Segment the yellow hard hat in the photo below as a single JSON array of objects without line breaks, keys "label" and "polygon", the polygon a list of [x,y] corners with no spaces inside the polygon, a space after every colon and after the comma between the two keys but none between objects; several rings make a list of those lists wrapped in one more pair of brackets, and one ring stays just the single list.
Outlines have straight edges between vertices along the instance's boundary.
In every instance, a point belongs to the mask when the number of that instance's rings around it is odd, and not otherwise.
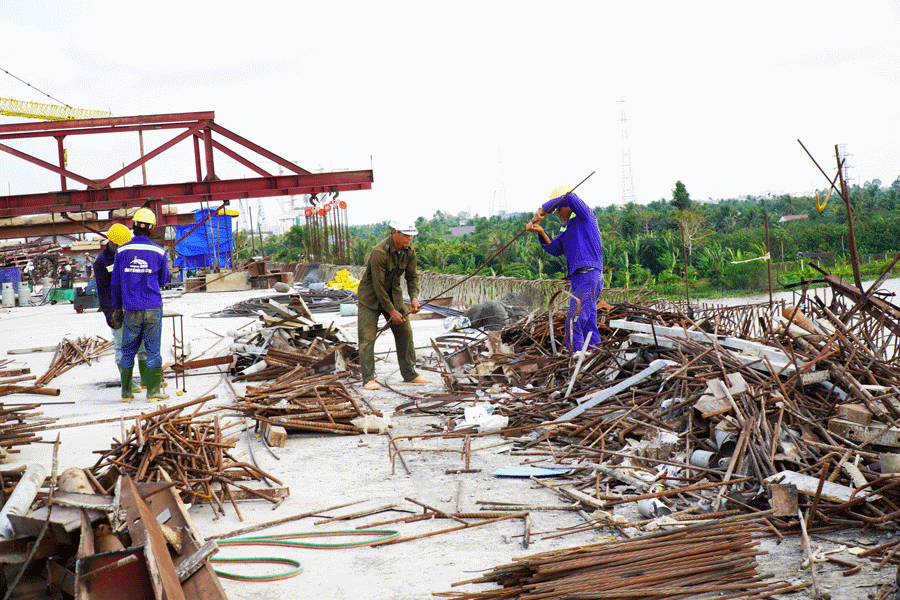
[{"label": "yellow hard hat", "polygon": [[111,226],[106,235],[109,241],[117,245],[118,246],[126,243],[132,240],[132,233],[126,226],[120,223],[116,223]]},{"label": "yellow hard hat", "polygon": [[549,198],[551,200],[565,195],[572,191],[572,188],[568,186],[558,186],[551,191]]},{"label": "yellow hard hat", "polygon": [[141,208],[137,210],[132,218],[133,222],[140,223],[148,224],[152,226],[155,226],[157,222],[155,214],[150,209],[146,208]]}]

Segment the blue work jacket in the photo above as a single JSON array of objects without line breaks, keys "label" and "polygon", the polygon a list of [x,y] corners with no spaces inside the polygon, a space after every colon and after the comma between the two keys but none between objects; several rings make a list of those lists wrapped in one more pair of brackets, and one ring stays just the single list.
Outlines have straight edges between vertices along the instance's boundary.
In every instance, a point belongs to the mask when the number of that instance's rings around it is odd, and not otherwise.
[{"label": "blue work jacket", "polygon": [[568,273],[570,277],[578,268],[591,267],[603,271],[602,240],[594,211],[574,193],[569,193],[561,200],[557,198],[548,201],[542,207],[546,213],[562,207],[567,207],[571,209],[572,213],[567,223],[564,223],[558,235],[548,244],[541,243],[544,250],[554,256],[564,255],[568,264]]},{"label": "blue work jacket", "polygon": [[111,285],[113,302],[116,309],[133,310],[142,310],[160,308],[162,304],[161,290],[169,280],[170,274],[165,250],[144,236],[135,236],[132,240],[118,247],[115,259]]}]

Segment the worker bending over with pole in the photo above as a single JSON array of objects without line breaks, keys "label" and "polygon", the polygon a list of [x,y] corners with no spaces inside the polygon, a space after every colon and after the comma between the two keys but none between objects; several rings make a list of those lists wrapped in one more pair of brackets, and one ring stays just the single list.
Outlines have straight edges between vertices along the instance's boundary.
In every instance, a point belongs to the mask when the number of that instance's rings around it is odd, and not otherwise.
[{"label": "worker bending over with pole", "polygon": [[[116,223],[111,226],[106,235],[108,241],[103,248],[93,263],[93,272],[100,307],[113,333],[115,353],[115,364],[119,367],[121,363],[122,349],[122,336],[123,332],[121,320],[115,321],[114,316],[115,308],[112,295],[111,282],[114,265],[115,255],[118,247],[132,240],[132,233],[124,224]],[[144,381],[146,365],[146,355],[143,346],[140,346],[138,355],[141,378],[140,382]],[[131,392],[136,393],[141,392],[141,386],[134,382]]]},{"label": "worker bending over with pole", "polygon": [[142,341],[147,355],[145,377],[148,401],[163,400],[169,398],[162,391],[162,360],[160,351],[163,309],[161,290],[169,280],[170,274],[165,250],[151,241],[149,237],[156,222],[156,216],[150,209],[140,208],[133,217],[134,239],[118,247],[113,270],[112,285],[112,294],[115,307],[114,319],[121,323],[123,328],[122,354],[120,369],[123,401],[130,401],[134,396],[132,389],[132,376],[135,356]]},{"label": "worker bending over with pole", "polygon": [[[401,376],[408,383],[428,383],[415,370],[416,356],[411,325],[406,315],[420,311],[416,251],[411,245],[412,239],[418,232],[414,225],[391,220],[389,237],[375,246],[367,259],[366,269],[358,287],[358,331],[359,359],[364,387],[375,391],[381,387],[375,380],[374,345],[379,333],[377,325],[379,315],[385,315],[394,337]],[[409,310],[404,303],[401,288],[401,276],[406,279],[407,290],[411,299]]]},{"label": "worker bending over with pole", "polygon": [[[600,336],[597,324],[597,305],[603,286],[602,240],[595,214],[568,186],[559,186],[550,193],[550,198],[536,213],[525,229],[537,233],[543,249],[553,256],[565,255],[573,295],[566,318],[565,337],[569,352],[579,352],[590,335],[589,348],[600,344]],[[540,225],[540,221],[555,210],[563,223],[558,235],[552,241]]]}]

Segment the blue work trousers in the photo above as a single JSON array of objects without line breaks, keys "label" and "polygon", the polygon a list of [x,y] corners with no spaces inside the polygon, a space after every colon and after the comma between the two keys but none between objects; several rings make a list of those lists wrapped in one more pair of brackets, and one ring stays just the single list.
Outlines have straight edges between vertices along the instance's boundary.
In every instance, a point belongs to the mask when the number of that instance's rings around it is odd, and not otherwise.
[{"label": "blue work trousers", "polygon": [[567,315],[565,337],[566,335],[566,346],[570,352],[580,352],[588,335],[591,334],[589,345],[592,348],[600,345],[600,335],[597,325],[597,305],[603,285],[603,278],[602,271],[596,269],[581,273],[575,273],[571,275],[572,294],[575,298],[571,300]]},{"label": "blue work trousers", "polygon": [[[121,365],[122,351],[122,343],[124,327],[121,327],[117,329],[111,329],[115,344],[114,343],[115,355],[115,363],[118,367]],[[146,359],[146,351],[142,342],[137,353],[137,359],[145,361]]]},{"label": "blue work trousers", "polygon": [[147,356],[147,368],[162,368],[162,360],[160,352],[162,325],[162,307],[154,309],[138,310],[124,310],[121,368],[128,370],[134,367],[135,357],[142,342]]}]

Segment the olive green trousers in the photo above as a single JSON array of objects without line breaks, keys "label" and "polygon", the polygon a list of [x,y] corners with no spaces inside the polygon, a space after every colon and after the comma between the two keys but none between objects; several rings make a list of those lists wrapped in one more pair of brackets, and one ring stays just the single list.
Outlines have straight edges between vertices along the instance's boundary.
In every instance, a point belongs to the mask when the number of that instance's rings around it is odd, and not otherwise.
[{"label": "olive green trousers", "polygon": [[[375,310],[359,305],[357,322],[358,332],[358,351],[363,383],[375,379],[375,369],[374,348],[378,333],[378,315],[385,315],[389,322],[390,317],[380,310]],[[412,329],[407,317],[402,323],[390,328],[394,338],[401,375],[404,381],[411,381],[419,375],[415,370],[416,358]]]}]

